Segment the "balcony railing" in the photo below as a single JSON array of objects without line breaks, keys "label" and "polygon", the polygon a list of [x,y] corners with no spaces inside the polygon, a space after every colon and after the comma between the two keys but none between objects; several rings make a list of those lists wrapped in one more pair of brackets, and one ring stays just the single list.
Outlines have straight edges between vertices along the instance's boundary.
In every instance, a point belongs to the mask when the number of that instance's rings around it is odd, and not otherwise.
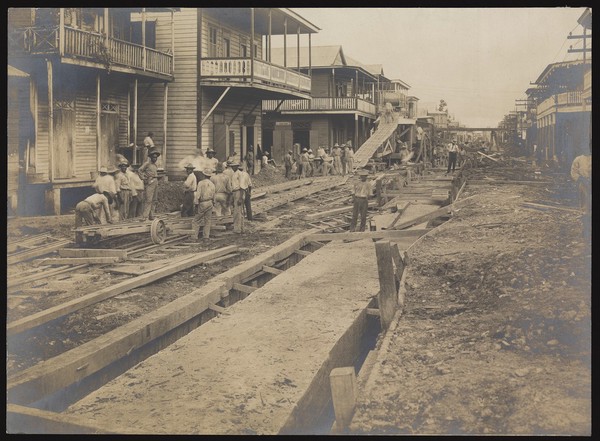
[{"label": "balcony railing", "polygon": [[[376,105],[370,102],[356,97],[312,97],[311,99],[301,100],[285,100],[277,110],[284,111],[339,111],[361,111],[370,114],[376,114]],[[261,103],[264,111],[274,111],[279,104],[279,100],[265,100]]]},{"label": "balcony railing", "polygon": [[[103,34],[81,30],[64,26],[64,34],[63,57],[86,59],[108,65],[122,66],[165,75],[173,75],[173,55],[133,43],[112,38],[108,38]],[[32,27],[12,30],[9,34],[8,50],[9,54],[18,55],[22,54],[37,55],[60,53],[60,30],[58,26],[52,27],[36,28]]]},{"label": "balcony railing", "polygon": [[564,107],[575,105],[582,105],[582,91],[572,91],[559,94],[552,96],[545,100],[537,106],[537,115],[539,116],[550,109],[556,106],[559,108]]},{"label": "balcony railing", "polygon": [[275,85],[292,90],[297,90],[309,93],[311,89],[311,78],[304,74],[300,73],[260,60],[254,60],[247,58],[205,58],[201,60],[201,74],[202,80],[219,81],[248,82],[252,81]]}]

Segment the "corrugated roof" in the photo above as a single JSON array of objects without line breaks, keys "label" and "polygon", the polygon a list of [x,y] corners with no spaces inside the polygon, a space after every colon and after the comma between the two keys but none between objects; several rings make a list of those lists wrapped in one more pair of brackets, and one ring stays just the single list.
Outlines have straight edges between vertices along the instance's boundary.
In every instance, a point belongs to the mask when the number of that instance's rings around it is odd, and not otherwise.
[{"label": "corrugated roof", "polygon": [[[342,66],[346,65],[346,58],[343,53],[341,45],[335,46],[317,46],[311,48],[311,66],[315,67],[338,66]],[[273,64],[284,65],[284,48],[273,48],[271,52],[271,60]],[[297,56],[297,47],[287,47],[287,67],[293,67],[298,65]],[[309,47],[300,47],[300,67],[309,67]]]}]

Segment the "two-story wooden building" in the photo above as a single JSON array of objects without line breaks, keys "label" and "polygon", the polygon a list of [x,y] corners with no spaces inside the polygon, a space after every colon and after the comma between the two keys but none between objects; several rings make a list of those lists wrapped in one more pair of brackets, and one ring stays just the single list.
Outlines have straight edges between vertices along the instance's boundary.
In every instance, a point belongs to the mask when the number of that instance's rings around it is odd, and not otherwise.
[{"label": "two-story wooden building", "polygon": [[[282,35],[287,49],[287,40],[293,39],[299,44],[301,39],[310,41],[311,34],[318,32],[319,28],[287,8],[181,8],[175,16],[175,24],[173,33],[175,61],[174,72],[175,80],[169,87],[168,100],[169,124],[165,168],[170,177],[184,176],[184,171],[178,167],[179,162],[199,148],[205,151],[212,147],[221,162],[235,151],[243,158],[250,149],[255,152],[261,141],[261,104],[263,100],[292,98],[306,100],[311,96],[311,77],[289,58],[285,60],[277,58],[270,44],[272,35]],[[139,108],[141,130],[159,132],[163,96],[159,85],[150,85],[141,96]],[[155,20],[157,47],[168,43],[170,35],[169,15],[163,13],[155,13],[148,16]]]},{"label": "two-story wooden building", "polygon": [[356,150],[369,136],[372,125],[377,116],[377,108],[375,100],[378,77],[364,65],[346,56],[341,46],[320,46],[311,48],[301,47],[295,51],[286,51],[282,48],[273,48],[272,52],[273,60],[285,61],[294,65],[299,63],[303,73],[311,73],[311,99],[264,100],[262,105],[263,115],[263,145],[267,150],[272,149],[271,155],[277,161],[281,161],[284,155],[295,143],[303,147],[310,147],[315,151],[320,146],[332,146],[336,143],[346,143],[349,139]]},{"label": "two-story wooden building", "polygon": [[[138,130],[138,96],[152,84],[158,84],[166,97],[169,82],[173,81],[173,40],[156,47],[152,23],[146,21],[146,11],[141,8],[11,8],[8,12],[8,146],[9,205],[19,215],[58,214],[71,207],[81,198],[92,192],[90,186],[100,166],[113,167],[118,148],[134,159],[126,147],[135,140],[140,144],[143,137]],[[167,130],[167,110],[165,106],[158,124]],[[161,8],[169,18],[169,26],[173,27],[174,9]],[[131,20],[134,13],[141,13],[140,21]]]}]

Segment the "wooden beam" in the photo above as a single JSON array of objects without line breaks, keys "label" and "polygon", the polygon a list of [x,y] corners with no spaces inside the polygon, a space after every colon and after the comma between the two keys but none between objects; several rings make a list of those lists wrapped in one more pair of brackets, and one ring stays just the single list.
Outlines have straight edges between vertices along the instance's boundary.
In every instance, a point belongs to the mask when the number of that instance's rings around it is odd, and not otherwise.
[{"label": "wooden beam", "polygon": [[138,152],[137,140],[138,134],[138,81],[137,76],[134,80],[134,89],[133,122],[133,141],[134,145],[133,152],[133,163],[139,163]]},{"label": "wooden beam", "polygon": [[299,250],[295,250],[294,253],[304,256],[307,256],[312,254],[312,252],[304,250],[298,249]]},{"label": "wooden beam", "polygon": [[9,323],[7,325],[7,337],[44,324],[50,321],[81,309],[85,307],[99,302],[135,288],[139,287],[176,273],[193,267],[208,260],[237,250],[237,246],[228,246],[222,248],[191,256],[190,258],[176,263],[146,274],[136,277],[88,294],[65,303]]},{"label": "wooden beam", "polygon": [[431,212],[403,222],[395,226],[394,229],[399,230],[428,221],[434,219],[438,217],[447,215],[451,213],[451,206],[445,206],[441,208]]},{"label": "wooden beam", "polygon": [[234,283],[232,288],[238,291],[242,292],[246,294],[250,294],[259,288],[252,286],[239,283]]},{"label": "wooden beam", "polygon": [[501,184],[516,185],[529,185],[534,186],[538,185],[542,186],[546,186],[550,184],[550,182],[540,181],[528,181],[506,180],[490,180],[482,179],[480,180],[469,180],[468,183],[469,186],[476,185],[497,185]]},{"label": "wooden beam", "polygon": [[162,158],[162,162],[165,170],[167,170],[167,131],[168,109],[168,91],[169,83],[165,81],[164,85],[163,100],[163,135]]},{"label": "wooden beam", "polygon": [[[46,59],[47,70],[48,92],[48,174],[50,183],[54,180],[54,116],[53,81],[53,67],[51,59]],[[54,214],[60,214],[59,212]]]},{"label": "wooden beam", "polygon": [[[97,171],[102,165],[102,154],[101,147],[102,143],[101,132],[101,81],[100,74],[99,70],[96,74],[96,143],[97,165]],[[103,164],[108,167],[110,164]]]},{"label": "wooden beam", "polygon": [[228,86],[217,100],[215,103],[207,113],[207,114],[203,119],[200,125],[203,126],[206,121],[221,101],[229,91],[231,88],[231,86]]},{"label": "wooden beam", "polygon": [[276,275],[278,275],[284,272],[284,270],[264,265],[262,268],[262,271]]},{"label": "wooden beam", "polygon": [[499,162],[499,160],[490,156],[487,155],[479,151],[477,151],[477,153],[495,162]]},{"label": "wooden beam", "polygon": [[390,241],[380,241],[375,243],[375,247],[377,259],[377,263],[379,278],[380,290],[378,294],[378,303],[381,316],[381,323],[382,329],[387,329],[391,323],[398,306],[398,292],[396,286],[396,280],[393,265],[393,259],[391,249]]},{"label": "wooden beam", "polygon": [[94,427],[89,424],[89,419],[75,415],[71,415],[52,412],[40,409],[13,404],[8,403],[6,410],[6,425],[7,433],[16,434],[20,433],[35,434],[85,434],[112,433],[109,428],[100,428]]},{"label": "wooden beam", "polygon": [[58,250],[59,256],[62,257],[116,257],[124,259],[128,258],[127,257],[127,250],[115,249],[92,249],[70,248],[63,248]]},{"label": "wooden beam", "polygon": [[429,229],[417,229],[402,231],[395,229],[391,230],[372,231],[358,232],[330,233],[319,233],[311,235],[308,239],[310,241],[323,240],[321,241],[342,240],[380,239],[385,238],[392,240],[399,239],[416,239],[422,235],[429,231]]},{"label": "wooden beam", "polygon": [[67,245],[72,244],[72,241],[65,239],[46,246],[41,246],[25,251],[16,253],[12,255],[7,255],[7,263],[12,264],[25,261],[34,258],[42,256],[56,251],[62,248]]},{"label": "wooden beam", "polygon": [[538,209],[543,211],[552,210],[556,210],[563,211],[580,214],[583,212],[579,209],[565,207],[561,207],[550,205],[541,204],[530,202],[525,202],[520,205],[526,208],[531,208]]},{"label": "wooden beam", "polygon": [[227,308],[224,308],[213,303],[212,303],[208,305],[208,309],[212,310],[220,314],[228,315],[232,314],[225,309]]},{"label": "wooden beam", "polygon": [[7,288],[11,289],[17,286],[36,281],[41,279],[45,279],[62,273],[71,271],[83,268],[88,265],[79,265],[74,267],[68,266],[30,275],[28,276],[15,279],[16,278],[9,278],[7,281]]},{"label": "wooden beam", "polygon": [[112,257],[66,257],[40,259],[40,263],[48,265],[68,265],[91,264],[109,264],[118,262],[121,258],[114,256]]},{"label": "wooden beam", "polygon": [[367,315],[378,316],[380,316],[380,310],[376,308],[367,308],[366,311]]},{"label": "wooden beam", "polygon": [[354,367],[341,367],[332,369],[329,376],[335,417],[335,433],[341,433],[347,430],[351,422],[355,411],[357,395],[357,385]]}]

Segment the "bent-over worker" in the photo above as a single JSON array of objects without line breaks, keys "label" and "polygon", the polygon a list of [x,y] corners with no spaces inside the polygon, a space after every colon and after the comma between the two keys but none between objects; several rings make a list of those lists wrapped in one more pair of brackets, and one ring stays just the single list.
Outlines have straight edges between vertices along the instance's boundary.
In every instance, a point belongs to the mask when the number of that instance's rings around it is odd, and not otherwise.
[{"label": "bent-over worker", "polygon": [[103,212],[106,218],[108,223],[113,223],[109,206],[112,202],[112,196],[106,191],[101,194],[97,193],[90,196],[77,204],[75,208],[75,227],[77,228],[83,225],[88,225],[101,224],[101,212]]}]

